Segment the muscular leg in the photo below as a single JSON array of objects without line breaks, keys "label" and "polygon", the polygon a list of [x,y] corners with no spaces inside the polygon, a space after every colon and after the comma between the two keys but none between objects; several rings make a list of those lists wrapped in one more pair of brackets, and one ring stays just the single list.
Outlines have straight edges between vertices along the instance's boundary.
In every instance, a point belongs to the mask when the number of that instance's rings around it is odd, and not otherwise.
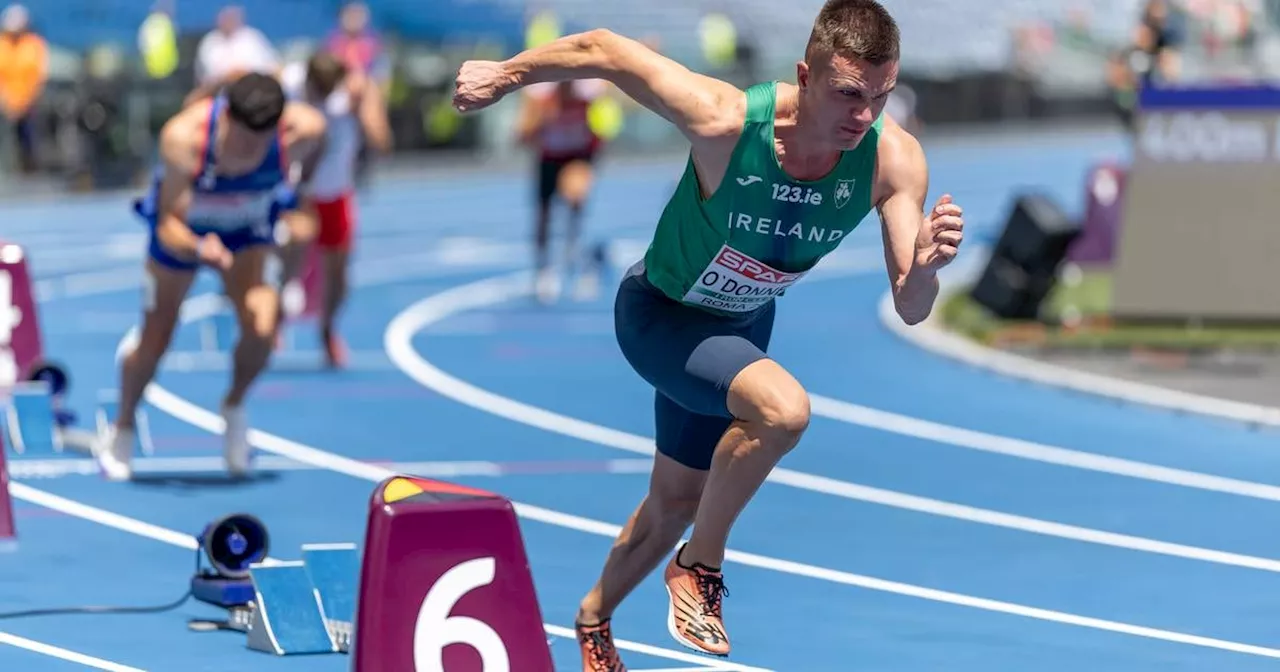
[{"label": "muscular leg", "polygon": [[279,293],[263,278],[267,257],[273,252],[270,246],[260,245],[239,251],[230,270],[224,274],[224,287],[237,313],[239,336],[234,353],[233,375],[231,385],[224,400],[224,406],[239,407],[252,384],[268,363],[279,322]]},{"label": "muscular leg", "polygon": [[534,294],[541,303],[551,303],[559,292],[559,280],[551,266],[549,248],[551,210],[557,187],[561,166],[559,162],[539,159],[538,168],[537,200],[533,240],[534,246]]},{"label": "muscular leg", "polygon": [[281,271],[280,286],[282,287],[301,273],[308,249],[314,243],[318,233],[318,225],[314,206],[308,203],[297,209],[284,212],[280,218],[288,233],[288,241],[278,249],[281,262]]},{"label": "muscular leg", "polygon": [[713,568],[721,567],[731,527],[773,468],[797,443],[808,425],[810,414],[808,395],[795,378],[773,360],[763,359],[745,367],[730,384],[727,405],[735,419],[716,446],[711,467],[694,524],[694,530],[678,561],[687,567],[699,564]]},{"label": "muscular leg", "polygon": [[584,206],[593,182],[593,175],[590,163],[585,160],[576,160],[565,166],[559,178],[557,188],[559,194],[569,209],[569,224],[566,231],[566,257],[569,274],[572,275],[578,261],[578,243]]},{"label": "muscular leg", "polygon": [[224,423],[224,453],[228,471],[235,475],[245,475],[250,469],[250,448],[247,437],[248,425],[243,408],[243,401],[249,389],[269,362],[280,323],[280,300],[278,291],[266,282],[264,271],[267,257],[274,252],[269,245],[259,245],[239,251],[230,271],[224,273],[224,285],[237,313],[239,336],[233,355],[233,372],[231,384],[221,406]]},{"label": "muscular leg", "polygon": [[627,523],[611,549],[599,580],[581,601],[577,617],[578,624],[591,625],[609,619],[620,604],[646,576],[653,572],[672,550],[693,521],[706,477],[706,472],[689,468],[660,453],[656,455],[648,493]]},{"label": "muscular leg", "polygon": [[348,272],[349,252],[344,249],[333,249],[322,252],[323,286],[323,298],[319,323],[322,336],[326,341],[333,335],[336,316],[346,297],[348,289]]},{"label": "muscular leg", "polygon": [[169,347],[177,322],[181,306],[195,278],[194,270],[181,270],[161,265],[153,259],[148,259],[145,266],[143,306],[143,317],[138,341],[132,350],[122,358],[120,366],[120,388],[118,416],[112,434],[105,443],[98,448],[103,470],[109,478],[122,480],[130,477],[129,462],[132,452],[136,412],[144,391],[155,375],[159,362]]},{"label": "muscular leg", "polygon": [[550,262],[548,246],[549,246],[551,201],[543,201],[538,204],[535,221],[534,240],[534,261],[535,269],[542,270],[548,267]]},{"label": "muscular leg", "polygon": [[344,367],[346,360],[345,345],[336,328],[337,315],[347,296],[349,284],[348,269],[355,224],[354,195],[346,194],[334,200],[315,202],[318,229],[316,238],[321,276],[321,299],[318,323],[328,365],[332,367]]}]

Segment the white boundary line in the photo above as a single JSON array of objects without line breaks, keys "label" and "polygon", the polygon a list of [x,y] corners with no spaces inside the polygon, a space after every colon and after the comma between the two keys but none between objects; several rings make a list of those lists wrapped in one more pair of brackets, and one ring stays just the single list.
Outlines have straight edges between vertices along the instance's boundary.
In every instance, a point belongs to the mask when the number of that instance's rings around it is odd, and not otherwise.
[{"label": "white boundary line", "polygon": [[[935,314],[917,327],[907,326],[898,319],[894,309],[891,295],[885,293],[879,303],[878,310],[881,321],[888,330],[904,340],[925,350],[1003,375],[1117,400],[1186,413],[1232,420],[1253,425],[1280,427],[1280,408],[1242,402],[1195,394],[1078,370],[1048,363],[983,346],[957,334],[950,333],[940,326],[940,318]],[[981,265],[975,269],[967,267],[951,281],[962,286],[981,271]],[[946,297],[940,295],[939,304]]]},{"label": "white boundary line", "polygon": [[[810,393],[812,413],[828,419],[971,450],[1189,488],[1280,502],[1280,486],[1212,475],[1070,449],[961,428],[889,412]],[[426,363],[411,347],[411,333],[454,312],[487,307],[531,292],[522,272],[467,284],[419,301],[402,312],[388,328],[387,351],[394,362],[422,384],[466,404],[551,431],[571,430],[573,436],[623,449],[642,448],[647,455],[652,453],[652,443],[649,439],[601,427],[525,405],[471,386]]]},{"label": "white boundary line", "polygon": [[120,664],[83,654],[4,632],[0,632],[0,644],[8,645],[93,668],[110,672],[146,672],[141,669]]},{"label": "white boundary line", "polygon": [[[1280,649],[1271,648],[1093,618],[900,583],[728,549],[725,558],[729,562],[841,584],[995,612],[1202,647],[1280,659]],[[249,441],[257,448],[369,481],[379,482],[395,473],[257,430],[250,430]],[[175,395],[155,383],[147,388],[145,399],[158,409],[192,425],[214,433],[223,432],[223,422],[218,415]],[[526,519],[615,539],[621,530],[621,526],[514,502],[517,515]],[[221,300],[218,295],[196,296],[184,303],[181,318],[184,323],[218,311]],[[136,325],[122,339],[117,349],[117,358],[133,347],[139,337]],[[721,662],[697,658],[696,663],[716,665]],[[528,273],[519,273],[520,277],[527,283]],[[719,669],[750,669],[738,666]]]},{"label": "white boundary line", "polygon": [[[523,277],[502,277],[471,283],[436,294],[405,309],[388,325],[384,341],[389,357],[406,375],[441,395],[490,414],[555,433],[633,453],[651,456],[656,452],[652,439],[576,419],[506,398],[457,379],[431,364],[413,346],[413,338],[420,330],[461,311],[492,305],[529,289]],[[1022,531],[1121,548],[1275,572],[1280,571],[1280,561],[1074,526],[881,489],[778,467],[767,480],[800,489],[929,514]],[[814,401],[814,406],[827,408],[844,402]],[[913,424],[900,431],[918,431]],[[907,417],[904,422],[927,424]],[[962,430],[942,428],[953,435]],[[880,421],[881,426],[897,427]],[[837,405],[837,412],[847,412]]]},{"label": "white boundary line", "polygon": [[[1197,645],[1205,645],[1205,638],[1067,614],[915,586],[736,551],[731,549],[725,554],[728,561],[816,579],[981,609],[1013,614],[1027,617]],[[518,274],[467,284],[429,297],[405,310],[388,325],[384,341],[389,353],[399,366],[416,358],[419,367],[433,368],[414,351],[412,345],[413,325],[420,324],[423,315],[440,315],[444,308],[459,310],[525,292],[528,287],[528,275]],[[652,454],[652,442],[645,438],[552,413],[498,396],[456,380],[468,394],[480,395],[486,402],[483,410],[540,428],[635,452]],[[598,533],[610,534],[620,530],[616,526],[592,522]],[[1229,647],[1245,646],[1256,652],[1260,647],[1230,643]],[[1280,650],[1264,649],[1271,652],[1258,655],[1279,656]],[[416,310],[419,314],[413,321],[405,316]],[[475,406],[474,402],[454,396],[455,400]],[[509,415],[513,410],[523,416],[516,418]],[[497,404],[500,412],[489,404]]]},{"label": "white boundary line", "polygon": [[[19,483],[10,483],[12,496],[28,502],[119,530],[189,550],[198,549],[198,542],[193,536],[151,524],[78,502]],[[619,648],[671,660],[705,665],[698,670],[733,672],[772,672],[764,669],[703,658],[695,655],[619,639],[616,643]],[[544,624],[544,629],[548,634],[574,639],[574,630],[548,624]],[[100,668],[121,672],[143,672],[134,668],[118,666]],[[0,633],[0,643],[8,643],[3,640],[4,633]],[[281,563],[280,559],[273,559],[275,564]]]},{"label": "white boundary line", "polygon": [[[256,448],[303,463],[375,483],[397,475],[396,471],[381,466],[364,463],[298,443],[251,428],[248,439]],[[187,401],[153,382],[146,390],[145,399],[156,408],[182,421],[215,434],[224,432],[224,424],[220,415]],[[531,520],[614,538],[622,527],[514,502],[517,515]],[[731,672],[772,672],[766,669],[721,661],[618,639],[615,644],[621,649],[635,651],[682,662],[705,665],[704,669]],[[222,296],[214,294],[203,294],[188,299],[182,306],[180,322],[185,323],[216,313],[222,307]],[[136,325],[121,340],[116,352],[117,359],[134,346],[139,335]],[[18,497],[32,493],[33,489],[20,483],[11,483],[11,492]],[[116,522],[113,526],[123,530],[122,516],[103,511],[103,519]],[[150,527],[144,535],[157,539],[156,530],[163,530],[138,521],[131,522]],[[563,628],[544,624],[550,634],[565,632]],[[66,500],[73,507],[85,506]],[[12,491],[14,485],[22,487],[18,491]],[[1280,649],[1275,652],[1280,659]]]},{"label": "white boundary line", "polygon": [[[385,467],[404,474],[433,478],[530,476],[537,475],[585,473],[598,474],[650,474],[652,460],[636,459],[614,459],[592,462],[590,468],[573,468],[583,461],[568,461],[564,469],[555,469],[556,462],[541,463],[537,469],[519,469],[520,463],[510,463],[479,461],[430,461],[383,463]],[[6,462],[10,477],[19,480],[34,480],[58,478],[70,476],[99,476],[102,470],[92,458],[16,459]],[[217,456],[196,456],[192,457],[138,457],[133,460],[133,472],[138,475],[148,474],[161,476],[191,474],[224,473],[225,467],[224,458]],[[258,471],[310,471],[320,469],[315,465],[271,455],[258,457],[256,463]]]}]

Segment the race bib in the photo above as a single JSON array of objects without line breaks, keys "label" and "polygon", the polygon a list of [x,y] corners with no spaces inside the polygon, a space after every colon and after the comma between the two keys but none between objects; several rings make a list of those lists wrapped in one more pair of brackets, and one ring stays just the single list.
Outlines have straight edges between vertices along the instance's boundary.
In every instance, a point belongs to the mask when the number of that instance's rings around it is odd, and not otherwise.
[{"label": "race bib", "polygon": [[743,253],[724,245],[692,286],[683,299],[686,303],[706,306],[727,312],[749,312],[764,305],[774,298],[783,294],[785,290],[803,277],[805,273],[789,273],[777,270]]}]

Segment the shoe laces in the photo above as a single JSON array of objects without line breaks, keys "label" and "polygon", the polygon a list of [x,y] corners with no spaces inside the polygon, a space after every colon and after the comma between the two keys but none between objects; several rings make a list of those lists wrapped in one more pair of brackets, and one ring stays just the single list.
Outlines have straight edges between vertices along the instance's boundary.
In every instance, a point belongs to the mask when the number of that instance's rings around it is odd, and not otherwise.
[{"label": "shoe laces", "polygon": [[580,633],[580,638],[588,650],[594,668],[600,672],[613,672],[617,669],[617,652],[609,632],[608,628],[600,628],[592,631]]},{"label": "shoe laces", "polygon": [[703,614],[720,618],[722,599],[728,596],[729,592],[723,581],[722,575],[704,571],[699,571],[694,573],[697,585],[703,599]]}]

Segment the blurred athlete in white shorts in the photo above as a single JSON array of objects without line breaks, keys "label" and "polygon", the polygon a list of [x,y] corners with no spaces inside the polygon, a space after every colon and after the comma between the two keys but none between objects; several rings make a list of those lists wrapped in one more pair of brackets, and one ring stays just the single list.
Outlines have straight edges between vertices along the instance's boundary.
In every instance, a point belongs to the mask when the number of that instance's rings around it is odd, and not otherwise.
[{"label": "blurred athlete in white shorts", "polygon": [[370,83],[365,73],[350,70],[335,55],[319,50],[307,62],[291,64],[282,73],[283,86],[292,98],[311,104],[321,110],[327,119],[328,129],[325,152],[310,183],[310,196],[315,206],[319,229],[316,242],[321,254],[323,298],[320,306],[319,326],[329,367],[342,367],[346,360],[346,349],[334,326],[336,315],[345,298],[348,286],[347,271],[356,222],[355,198],[357,163],[363,142],[380,153],[389,151],[392,141],[385,102],[378,87]]}]

